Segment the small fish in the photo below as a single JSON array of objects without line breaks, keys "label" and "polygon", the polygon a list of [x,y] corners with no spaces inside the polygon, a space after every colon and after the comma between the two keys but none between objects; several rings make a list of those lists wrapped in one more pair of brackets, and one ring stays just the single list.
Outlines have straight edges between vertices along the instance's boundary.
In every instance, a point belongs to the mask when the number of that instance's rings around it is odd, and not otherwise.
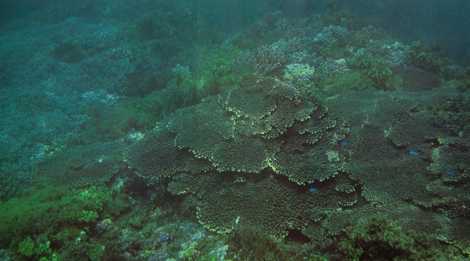
[{"label": "small fish", "polygon": [[418,150],[414,149],[415,148],[410,148],[407,152],[408,155],[415,157],[419,156],[419,154]]},{"label": "small fish", "polygon": [[448,169],[446,172],[447,177],[456,177],[458,173],[455,169]]},{"label": "small fish", "polygon": [[311,194],[312,193],[318,192],[318,188],[312,183],[313,184],[309,184],[308,186],[308,190]]},{"label": "small fish", "polygon": [[171,235],[167,233],[161,233],[159,236],[159,242],[162,242],[160,243],[171,241],[172,239]]},{"label": "small fish", "polygon": [[346,139],[341,139],[343,140],[340,140],[338,144],[342,147],[346,146],[350,144],[350,141]]}]

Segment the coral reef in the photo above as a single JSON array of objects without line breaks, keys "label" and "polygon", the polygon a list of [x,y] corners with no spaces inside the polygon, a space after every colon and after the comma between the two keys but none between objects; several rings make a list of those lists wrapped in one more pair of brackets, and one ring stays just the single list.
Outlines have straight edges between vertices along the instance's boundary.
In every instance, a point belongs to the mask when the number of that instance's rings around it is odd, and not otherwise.
[{"label": "coral reef", "polygon": [[[248,28],[234,32],[218,31],[212,19],[185,7],[186,1],[157,1],[159,6],[150,10],[132,9],[116,19],[123,22],[87,24],[82,17],[66,19],[55,26],[47,24],[28,41],[12,35],[0,51],[1,81],[9,86],[0,86],[0,100],[3,104],[0,135],[0,259],[37,260],[465,260],[470,258],[470,147],[468,71],[420,43],[408,44],[398,42],[379,29],[356,22],[339,12],[296,19],[277,12],[266,16]],[[120,2],[109,11],[135,5]],[[76,24],[77,35],[64,36]],[[20,63],[35,70],[21,70]],[[92,5],[90,12],[101,12]]]},{"label": "coral reef", "polygon": [[[203,99],[199,104],[178,110],[163,126],[159,134],[164,144],[149,147],[149,153],[142,154],[148,142],[144,139],[130,151],[135,156],[129,163],[149,182],[156,180],[168,185],[167,189],[170,194],[184,201],[184,205],[206,229],[223,234],[235,234],[251,227],[256,227],[275,240],[285,240],[294,234],[319,249],[338,243],[343,246],[338,253],[352,259],[382,258],[378,252],[389,250],[394,257],[417,259],[440,253],[427,253],[415,246],[421,238],[401,231],[401,228],[422,233],[429,227],[439,231],[425,240],[437,245],[439,237],[462,239],[462,234],[455,231],[455,224],[446,221],[446,215],[453,215],[458,222],[469,214],[465,210],[467,198],[462,196],[465,184],[460,191],[451,186],[465,183],[466,164],[448,161],[466,157],[465,153],[450,152],[450,144],[437,146],[436,140],[452,134],[432,122],[441,122],[433,116],[432,108],[443,92],[431,97],[424,91],[441,86],[433,81],[426,82],[418,80],[432,68],[398,70],[396,66],[404,66],[406,46],[379,40],[375,42],[355,41],[358,46],[348,47],[341,39],[357,33],[335,27],[318,31],[314,38],[303,37],[269,43],[242,54],[242,63],[250,64],[256,73],[242,77],[239,85]],[[389,238],[384,239],[368,230],[376,221],[352,227],[366,230],[362,236],[347,231],[354,219],[373,214],[398,223],[384,225],[384,233],[400,234],[397,239]],[[193,168],[184,171],[184,166],[196,159],[206,161],[206,168]],[[337,241],[345,233],[351,233],[350,240],[364,242],[348,246]],[[296,48],[313,43],[315,54],[307,53],[299,56]],[[447,251],[444,245],[439,245],[443,256],[461,255],[458,250]],[[408,99],[409,91],[424,90],[417,100]],[[155,171],[162,167],[166,168],[166,157],[172,157],[170,174],[165,170]],[[434,115],[445,115],[446,108],[434,108]],[[443,173],[458,179],[457,184],[445,180]],[[149,160],[159,166],[142,164],[141,159]],[[336,44],[331,45],[324,39],[336,39]],[[301,63],[307,57],[312,58],[311,63]],[[456,167],[443,169],[443,165],[451,165]],[[366,29],[362,34],[374,34]],[[334,96],[338,91],[343,92],[341,96]],[[303,30],[301,25],[293,30]],[[348,48],[353,51],[333,49]],[[431,210],[430,214],[420,208]],[[270,253],[254,254],[262,256]]]}]

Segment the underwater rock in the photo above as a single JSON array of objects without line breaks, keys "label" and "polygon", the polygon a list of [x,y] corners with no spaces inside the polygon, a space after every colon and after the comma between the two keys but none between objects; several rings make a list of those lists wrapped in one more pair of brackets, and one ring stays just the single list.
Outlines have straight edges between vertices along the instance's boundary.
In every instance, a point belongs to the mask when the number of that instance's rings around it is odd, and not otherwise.
[{"label": "underwater rock", "polygon": [[402,79],[404,88],[417,91],[423,91],[430,90],[440,87],[441,81],[438,75],[410,65],[410,66],[403,65],[398,67],[393,68],[395,74],[399,75]]},{"label": "underwater rock", "polygon": [[12,259],[7,251],[3,249],[0,249],[0,260],[4,261],[8,261],[12,260]]}]

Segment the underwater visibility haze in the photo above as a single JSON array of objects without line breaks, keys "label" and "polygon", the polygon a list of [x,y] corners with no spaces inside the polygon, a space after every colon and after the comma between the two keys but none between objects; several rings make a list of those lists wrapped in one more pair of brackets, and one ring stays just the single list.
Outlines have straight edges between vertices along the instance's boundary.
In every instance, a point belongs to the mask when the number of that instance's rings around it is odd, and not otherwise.
[{"label": "underwater visibility haze", "polygon": [[0,0],[0,260],[93,260],[167,261],[179,260],[234,261],[335,260],[470,260],[470,33],[469,1],[341,0],[78,0]]}]

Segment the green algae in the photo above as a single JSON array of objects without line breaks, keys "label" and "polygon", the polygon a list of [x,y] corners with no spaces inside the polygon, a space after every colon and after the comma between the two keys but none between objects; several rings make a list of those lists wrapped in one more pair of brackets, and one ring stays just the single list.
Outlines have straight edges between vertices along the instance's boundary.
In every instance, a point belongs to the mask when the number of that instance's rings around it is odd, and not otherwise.
[{"label": "green algae", "polygon": [[211,94],[219,92],[221,87],[238,85],[243,76],[243,75],[236,66],[237,59],[241,53],[241,50],[231,45],[221,45],[223,46],[205,47],[199,52],[201,58],[195,65],[193,84],[197,89],[206,89],[207,93]]},{"label": "green algae", "polygon": [[28,257],[29,257],[33,256],[34,252],[34,241],[30,238],[32,237],[27,237],[18,244],[18,253],[23,256]]},{"label": "green algae", "polygon": [[[102,186],[92,186],[84,188],[76,188],[45,185],[41,187],[34,187],[20,196],[13,198],[0,204],[0,241],[4,244],[8,244],[17,250],[18,255],[26,257],[33,257],[45,260],[58,260],[56,250],[64,251],[67,245],[71,244],[86,235],[86,231],[96,223],[98,219],[108,215],[116,214],[123,211],[118,202],[114,199],[110,190]],[[94,256],[99,255],[95,246],[89,246],[91,252]],[[113,211],[106,210],[107,207],[112,207]],[[55,241],[53,250],[51,241]],[[96,261],[101,258],[91,258]],[[58,250],[57,245],[61,246]]]},{"label": "green algae", "polygon": [[368,78],[380,89],[392,89],[394,85],[393,83],[396,79],[390,66],[387,61],[380,57],[373,55],[369,53],[360,53],[353,57],[351,62],[351,66],[358,69]]},{"label": "green algae", "polygon": [[323,80],[320,85],[324,88],[324,90],[330,93],[336,93],[345,91],[366,89],[374,83],[368,78],[358,71],[348,71],[348,72],[336,74]]}]

